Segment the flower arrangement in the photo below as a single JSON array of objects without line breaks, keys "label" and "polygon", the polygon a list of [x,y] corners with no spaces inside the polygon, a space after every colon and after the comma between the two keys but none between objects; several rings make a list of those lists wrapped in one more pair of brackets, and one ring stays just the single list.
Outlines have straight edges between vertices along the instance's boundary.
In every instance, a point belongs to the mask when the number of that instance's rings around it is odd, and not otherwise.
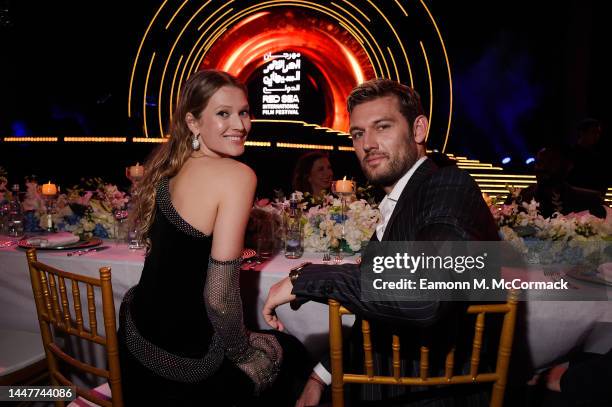
[{"label": "flower arrangement", "polygon": [[[67,192],[58,194],[55,200],[54,209],[52,216],[53,223],[58,231],[70,231],[84,239],[94,236],[102,238],[114,238],[116,233],[114,211],[124,208],[129,201],[129,197],[126,193],[121,191],[114,185],[104,182],[100,177],[82,181],[82,186],[77,185],[67,189]],[[46,205],[45,200],[35,179],[26,177],[26,192],[22,204],[25,215],[25,232],[40,232],[44,230],[46,218]]]},{"label": "flower arrangement", "polygon": [[373,206],[363,199],[355,199],[347,205],[347,212],[342,217],[342,203],[340,199],[328,196],[324,204],[311,207],[302,215],[305,219],[304,232],[304,248],[308,251],[316,251],[337,250],[357,252],[362,248],[362,242],[369,240],[374,232],[377,225],[382,218],[377,208]]},{"label": "flower arrangement", "polygon": [[[359,193],[369,193],[372,188],[364,188],[348,203],[343,217],[341,200],[331,195],[314,196],[298,191],[294,193],[302,212],[302,224],[304,232],[304,250],[312,252],[335,251],[356,252],[362,248],[362,242],[369,240],[381,218],[380,213],[376,206],[367,200],[368,196]],[[279,193],[274,201],[264,200],[257,201],[253,209],[251,219],[262,217],[264,213],[273,218],[278,225],[284,224],[283,219],[289,206],[289,201]]]},{"label": "flower arrangement", "polygon": [[609,247],[612,240],[612,209],[605,205],[606,215],[604,219],[599,218],[586,211],[564,215],[557,212],[548,218],[544,218],[538,211],[539,203],[534,200],[530,202],[519,202],[515,200],[510,204],[497,204],[484,195],[492,214],[500,229],[501,237],[512,244],[516,249],[529,257],[536,255],[539,262],[544,263],[576,264],[588,260],[590,256],[597,258],[600,251]]}]

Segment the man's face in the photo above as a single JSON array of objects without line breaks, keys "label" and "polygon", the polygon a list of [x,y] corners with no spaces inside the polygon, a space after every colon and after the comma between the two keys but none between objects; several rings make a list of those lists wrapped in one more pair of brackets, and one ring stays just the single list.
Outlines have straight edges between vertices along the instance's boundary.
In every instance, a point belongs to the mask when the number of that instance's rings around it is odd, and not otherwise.
[{"label": "man's face", "polygon": [[386,187],[391,187],[411,168],[418,158],[417,146],[413,138],[408,122],[399,109],[399,102],[395,96],[385,96],[357,105],[353,110],[350,116],[350,130],[356,154],[365,175],[370,182]]}]

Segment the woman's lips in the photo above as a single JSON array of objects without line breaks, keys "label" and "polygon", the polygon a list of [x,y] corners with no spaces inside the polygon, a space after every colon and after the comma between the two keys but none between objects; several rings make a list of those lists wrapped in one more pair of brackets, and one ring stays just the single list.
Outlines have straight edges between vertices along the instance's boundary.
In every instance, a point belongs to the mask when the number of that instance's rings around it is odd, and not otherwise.
[{"label": "woman's lips", "polygon": [[230,142],[235,143],[243,143],[246,137],[245,135],[225,135],[224,138],[228,139]]}]

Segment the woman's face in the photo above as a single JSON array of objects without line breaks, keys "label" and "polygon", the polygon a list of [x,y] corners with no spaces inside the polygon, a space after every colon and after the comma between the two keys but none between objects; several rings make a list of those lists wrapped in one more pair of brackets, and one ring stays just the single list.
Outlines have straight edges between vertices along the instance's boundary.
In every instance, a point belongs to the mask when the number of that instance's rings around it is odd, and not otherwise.
[{"label": "woman's face", "polygon": [[314,162],[308,178],[310,184],[313,192],[313,194],[319,194],[322,189],[330,190],[333,173],[330,161],[326,158],[319,158]]},{"label": "woman's face", "polygon": [[201,151],[210,156],[223,157],[240,156],[244,151],[244,144],[251,125],[248,101],[245,94],[241,89],[231,86],[223,86],[214,93],[197,120],[190,112],[186,116],[187,124],[192,133],[200,135]]}]

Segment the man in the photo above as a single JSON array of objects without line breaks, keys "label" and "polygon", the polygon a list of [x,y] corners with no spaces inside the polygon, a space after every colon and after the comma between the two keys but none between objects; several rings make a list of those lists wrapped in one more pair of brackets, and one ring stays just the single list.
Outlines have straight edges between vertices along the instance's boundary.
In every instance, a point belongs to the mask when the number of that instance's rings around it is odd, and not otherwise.
[{"label": "man", "polygon": [[560,146],[552,146],[541,149],[537,154],[535,168],[537,183],[526,188],[520,192],[520,199],[524,202],[529,202],[533,199],[539,203],[539,211],[541,215],[547,218],[558,212],[564,215],[573,212],[588,210],[595,216],[604,218],[606,214],[601,197],[597,191],[579,188],[570,185],[566,181],[572,166],[568,152]]},{"label": "man", "polygon": [[605,156],[607,146],[606,141],[602,136],[603,135],[601,121],[594,119],[588,118],[581,121],[578,126],[578,137],[577,142],[572,151],[572,157],[573,164],[571,170],[567,176],[567,182],[574,187],[596,191],[601,195],[602,199],[610,185],[611,180]]},{"label": "man", "polygon": [[[348,97],[347,106],[350,116],[350,130],[356,154],[363,171],[370,182],[381,186],[387,194],[379,206],[383,219],[372,239],[377,241],[498,240],[497,228],[476,184],[468,174],[454,166],[439,168],[427,157],[425,145],[429,122],[423,111],[419,96],[413,89],[387,79],[375,79],[357,86]],[[385,321],[372,332],[394,327],[395,321],[407,327],[414,341],[422,345],[434,345],[432,338],[449,337],[447,328],[454,323],[452,305],[440,301],[395,303],[393,307],[383,303],[361,301],[359,265],[309,265],[271,287],[263,310],[264,318],[271,327],[282,330],[283,325],[273,312],[277,306],[295,300],[313,300],[326,303],[329,298],[335,299],[352,311],[360,318],[366,318],[374,325],[378,321]],[[314,370],[297,405],[318,405],[325,384],[331,384],[328,361],[324,361]],[[362,386],[362,394],[357,397],[363,400],[392,400],[407,389],[396,386],[369,386]],[[380,340],[390,346],[384,334]],[[359,335],[353,335],[353,340],[359,340]]]}]

